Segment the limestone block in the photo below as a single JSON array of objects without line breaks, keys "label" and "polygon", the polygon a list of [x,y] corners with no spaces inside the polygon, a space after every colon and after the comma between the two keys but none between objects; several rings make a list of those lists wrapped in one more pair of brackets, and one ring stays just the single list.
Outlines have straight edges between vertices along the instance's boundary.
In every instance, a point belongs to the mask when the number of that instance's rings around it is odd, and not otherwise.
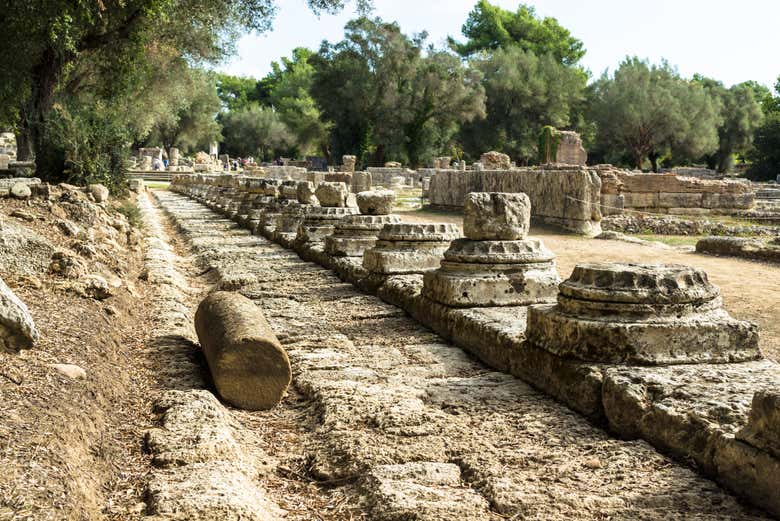
[{"label": "limestone block", "polygon": [[780,458],[780,391],[773,389],[771,390],[759,391],[754,394],[748,423],[735,437],[755,447],[767,452],[776,458]]},{"label": "limestone block", "polygon": [[341,257],[361,257],[365,251],[374,247],[379,233],[385,224],[396,224],[400,222],[400,218],[395,215],[354,215],[342,219],[335,227],[333,235],[325,237],[325,251],[332,256]]},{"label": "limestone block", "polygon": [[279,189],[279,198],[284,199],[288,201],[298,201],[298,187],[294,185],[284,184]]},{"label": "limestone block", "polygon": [[312,207],[306,214],[301,224],[298,228],[296,240],[301,243],[314,242],[320,242],[324,241],[326,237],[333,234],[335,229],[335,225],[342,219],[348,216],[357,214],[357,208],[337,207]]},{"label": "limestone block", "polygon": [[626,208],[654,208],[658,207],[658,193],[624,192],[623,196],[624,198],[624,204]]},{"label": "limestone block", "polygon": [[702,201],[703,195],[699,193],[678,193],[660,192],[658,196],[657,206],[660,208],[698,208],[702,207]]},{"label": "limestone block", "polygon": [[494,151],[492,151],[482,154],[480,161],[485,170],[509,170],[511,167],[511,160],[509,156],[505,154]]},{"label": "limestone block", "polygon": [[356,156],[350,155],[344,155],[342,158],[342,166],[343,164],[342,171],[345,172],[354,172],[356,168],[356,164],[357,160]]},{"label": "limestone block", "polygon": [[315,194],[318,200],[323,207],[346,207],[349,194],[349,191],[346,184],[341,182],[323,182],[318,185]]},{"label": "limestone block", "polygon": [[4,154],[0,154],[0,170],[4,170],[8,169],[9,164],[11,160],[11,159],[10,155]]},{"label": "limestone block", "polygon": [[554,262],[554,254],[546,248],[539,239],[528,239],[521,241],[474,241],[467,239],[455,240],[445,254],[440,269],[425,274],[423,294],[432,300],[451,307],[473,307],[518,306],[554,301],[560,281]]},{"label": "limestone block", "polygon": [[32,194],[31,190],[27,183],[17,182],[10,188],[10,194],[14,197],[18,199],[28,199]]},{"label": "limestone block", "polygon": [[240,294],[231,292],[215,292],[208,297],[199,305],[195,318],[195,327],[217,390],[224,399],[239,408],[251,410],[266,410],[272,408],[280,402],[291,380],[291,369],[288,357],[259,308],[250,300]]},{"label": "limestone block", "polygon": [[757,325],[734,319],[722,308],[719,290],[709,282],[705,273],[699,269],[678,265],[578,264],[569,280],[561,284],[557,306],[534,306],[529,310],[527,336],[533,344],[558,356],[592,362],[655,365],[682,363],[710,363],[752,360],[759,357]]},{"label": "limestone block", "polygon": [[417,224],[405,224],[391,224],[384,226],[374,247],[364,253],[363,267],[371,272],[384,275],[395,274],[423,273],[437,268],[445,251],[449,248],[449,243],[460,236],[460,231],[456,225],[445,223]]},{"label": "limestone block", "polygon": [[384,226],[379,235],[379,239],[386,241],[440,242],[445,241],[449,244],[450,241],[460,238],[460,230],[458,226],[450,223],[428,223],[422,224],[401,223]]},{"label": "limestone block", "polygon": [[464,233],[467,238],[475,240],[520,240],[527,236],[530,224],[531,204],[527,195],[523,193],[496,193],[476,192],[467,195],[464,207]]},{"label": "limestone block", "polygon": [[705,208],[718,209],[716,208],[735,209],[751,209],[755,204],[756,194],[752,192],[748,193],[714,193],[706,192],[702,194],[702,206]]},{"label": "limestone block", "polygon": [[294,203],[284,207],[276,219],[275,231],[278,233],[291,233],[296,234],[299,226],[303,221],[308,210],[308,205],[302,205],[299,203]]},{"label": "limestone block", "polygon": [[587,162],[587,153],[584,148],[579,134],[573,131],[556,131],[560,138],[556,156],[556,163],[568,165],[585,165]]},{"label": "limestone block", "polygon": [[385,275],[421,273],[437,269],[440,264],[442,256],[447,247],[447,243],[434,241],[418,242],[404,242],[400,241],[392,242],[378,240],[373,248],[364,252],[363,267],[371,272]]},{"label": "limestone block", "polygon": [[619,215],[623,213],[624,205],[625,203],[623,195],[602,193],[601,198],[601,211],[603,215]]},{"label": "limestone block", "polygon": [[372,189],[373,181],[373,176],[371,172],[355,172],[352,177],[352,192],[356,194],[361,192],[368,191]]},{"label": "limestone block", "polygon": [[109,192],[108,188],[101,184],[90,184],[87,188],[88,191],[93,197],[97,203],[102,203],[107,201],[109,197]]},{"label": "limestone block", "polygon": [[18,350],[31,348],[40,336],[28,308],[0,278],[0,350]]},{"label": "limestone block", "polygon": [[388,190],[371,191],[361,192],[357,194],[357,204],[362,215],[390,215],[394,207],[396,198],[395,192]]},{"label": "limestone block", "polygon": [[315,205],[319,204],[315,194],[315,183],[308,181],[302,181],[297,184],[297,199],[299,203],[307,205]]}]

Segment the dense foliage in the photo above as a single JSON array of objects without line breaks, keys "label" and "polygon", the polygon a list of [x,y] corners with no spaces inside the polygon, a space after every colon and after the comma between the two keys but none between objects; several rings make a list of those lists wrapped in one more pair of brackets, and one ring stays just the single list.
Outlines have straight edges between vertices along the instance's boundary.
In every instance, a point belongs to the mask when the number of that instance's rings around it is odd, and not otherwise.
[{"label": "dense foliage", "polygon": [[[192,123],[203,120],[192,112],[193,106],[204,106],[204,111],[212,109],[211,99],[192,97],[184,102],[166,106],[161,100],[176,101],[175,89],[193,78],[169,74],[180,63],[192,64],[219,61],[233,51],[232,44],[242,31],[262,31],[268,28],[276,8],[273,0],[101,0],[97,2],[53,0],[2,0],[3,30],[0,34],[0,124],[16,130],[20,159],[35,157],[38,176],[55,181],[73,177],[74,171],[65,169],[66,162],[82,165],[96,175],[109,175],[104,166],[115,163],[114,159],[104,161],[84,154],[110,156],[116,145],[114,131],[91,130],[90,125],[105,125],[109,128],[123,127],[127,144],[143,141],[155,127],[171,141],[194,139]],[[124,113],[99,107],[127,106],[144,113],[143,102],[165,109],[146,120],[134,113]],[[333,10],[343,7],[344,0],[308,0],[313,10]],[[91,147],[74,146],[69,136],[81,133],[91,139]],[[150,91],[143,86],[149,83],[169,87]],[[139,93],[146,90],[150,98],[140,98]],[[90,113],[97,110],[102,112],[93,118]],[[112,172],[121,176],[120,166]]]},{"label": "dense foliage", "polygon": [[[49,180],[101,180],[119,187],[130,145],[177,146],[186,153],[206,148],[210,141],[221,140],[228,155],[264,159],[318,155],[336,164],[344,154],[357,155],[362,166],[398,161],[416,168],[443,154],[473,160],[489,149],[505,152],[520,164],[536,163],[551,153],[540,149],[539,135],[548,127],[580,131],[594,162],[609,162],[643,169],[702,163],[726,173],[738,162],[749,164],[752,178],[771,179],[780,171],[780,95],[753,81],[728,87],[703,75],[684,79],[673,67],[630,57],[588,84],[590,73],[579,64],[586,52],[583,43],[553,18],[540,18],[529,5],[510,10],[479,0],[462,27],[463,40],[450,38],[445,49],[429,45],[426,34],[405,35],[397,24],[368,16],[370,1],[354,1],[361,16],[347,24],[342,41],[324,42],[318,50],[299,48],[272,64],[271,72],[261,80],[206,71],[231,53],[236,37],[244,31],[266,31],[277,8],[275,0],[106,0],[86,2],[0,0],[5,25],[0,41],[0,125],[17,131],[20,158],[36,157],[38,175]],[[346,0],[308,0],[314,12],[341,10]]]}]

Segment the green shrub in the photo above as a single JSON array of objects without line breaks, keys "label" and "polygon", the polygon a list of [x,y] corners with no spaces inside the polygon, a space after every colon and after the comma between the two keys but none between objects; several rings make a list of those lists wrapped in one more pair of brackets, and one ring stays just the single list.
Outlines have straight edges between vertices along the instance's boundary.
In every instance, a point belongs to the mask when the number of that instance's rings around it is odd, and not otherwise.
[{"label": "green shrub", "polygon": [[115,210],[126,217],[130,225],[135,228],[141,228],[143,225],[142,215],[140,209],[134,201],[127,199],[120,204]]},{"label": "green shrub", "polygon": [[50,145],[47,156],[44,160],[52,168],[45,168],[49,172],[62,171],[58,178],[51,181],[60,181],[78,185],[97,183],[105,185],[113,195],[123,195],[127,192],[126,162],[129,151],[129,140],[126,128],[121,123],[101,102],[72,112],[60,107],[54,110],[47,129]]}]

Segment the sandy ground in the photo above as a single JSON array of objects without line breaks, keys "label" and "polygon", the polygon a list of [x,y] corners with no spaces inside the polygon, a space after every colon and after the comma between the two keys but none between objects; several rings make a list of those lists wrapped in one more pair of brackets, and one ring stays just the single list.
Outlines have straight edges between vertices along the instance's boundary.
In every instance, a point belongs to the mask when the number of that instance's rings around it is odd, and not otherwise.
[{"label": "sandy ground", "polygon": [[[574,235],[566,234],[544,227],[532,227],[531,234],[544,240],[545,244],[557,255],[558,270],[562,278],[567,278],[577,263],[591,262],[678,263],[697,267],[706,271],[711,281],[721,288],[725,308],[735,317],[757,323],[761,330],[761,347],[766,357],[780,362],[780,265],[757,261],[726,257],[715,257],[661,246],[632,244],[620,241],[589,239]],[[462,216],[437,212],[414,211],[400,214],[405,222],[451,222],[462,225]]]}]

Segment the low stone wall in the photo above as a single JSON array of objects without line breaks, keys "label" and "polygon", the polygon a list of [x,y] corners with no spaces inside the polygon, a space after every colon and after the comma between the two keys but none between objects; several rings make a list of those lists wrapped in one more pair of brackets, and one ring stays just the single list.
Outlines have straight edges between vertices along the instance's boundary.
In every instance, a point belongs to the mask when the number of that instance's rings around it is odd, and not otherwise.
[{"label": "low stone wall", "polygon": [[602,181],[602,198],[603,210],[605,214],[621,213],[623,209],[660,213],[691,215],[696,214],[721,213],[733,210],[751,209],[755,205],[756,194],[749,184],[733,180],[713,180],[675,175],[671,173],[665,174],[632,172],[615,168],[610,165],[597,165],[591,169],[599,174]]},{"label": "low stone wall", "polygon": [[780,262],[780,239],[775,239],[774,241],[766,242],[761,240],[737,237],[708,237],[697,241],[696,248],[697,253],[731,256],[773,262]]},{"label": "low stone wall", "polygon": [[432,178],[428,195],[430,204],[435,207],[455,209],[461,209],[467,194],[471,192],[522,192],[527,194],[531,200],[532,218],[538,222],[554,225],[569,231],[590,235],[597,235],[600,231],[601,214],[600,205],[601,181],[596,173],[580,167],[547,165],[543,167],[507,170],[479,171],[438,170]]}]

